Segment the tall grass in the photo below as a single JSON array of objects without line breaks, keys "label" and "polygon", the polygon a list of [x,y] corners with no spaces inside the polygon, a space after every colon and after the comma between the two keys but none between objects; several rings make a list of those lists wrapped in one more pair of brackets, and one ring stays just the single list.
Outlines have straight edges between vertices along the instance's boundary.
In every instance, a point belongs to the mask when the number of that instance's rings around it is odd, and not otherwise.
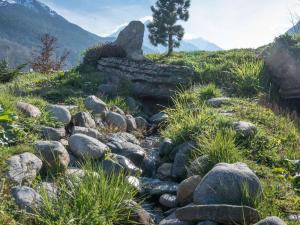
[{"label": "tall grass", "polygon": [[124,180],[123,175],[116,175],[107,177],[100,168],[88,164],[85,168],[85,176],[79,178],[75,176],[71,176],[56,180],[56,184],[58,188],[57,198],[49,197],[47,193],[43,191],[44,206],[41,212],[36,219],[36,223],[42,225],[64,225],[68,224],[77,225],[83,225],[87,224],[100,225],[134,224],[130,217],[133,209],[128,203],[128,201],[133,199],[136,193]]}]

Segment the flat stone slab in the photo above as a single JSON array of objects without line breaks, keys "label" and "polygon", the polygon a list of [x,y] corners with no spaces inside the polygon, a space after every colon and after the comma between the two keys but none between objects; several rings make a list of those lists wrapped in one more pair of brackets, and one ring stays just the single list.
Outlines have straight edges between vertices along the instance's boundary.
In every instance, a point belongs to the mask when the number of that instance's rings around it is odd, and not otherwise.
[{"label": "flat stone slab", "polygon": [[221,205],[215,204],[217,205],[201,205],[189,206],[182,208],[176,210],[176,216],[179,220],[191,222],[196,222],[210,220],[208,221],[213,221],[218,223],[227,224],[252,224],[258,222],[260,218],[257,210],[250,207],[244,206],[225,205]]}]

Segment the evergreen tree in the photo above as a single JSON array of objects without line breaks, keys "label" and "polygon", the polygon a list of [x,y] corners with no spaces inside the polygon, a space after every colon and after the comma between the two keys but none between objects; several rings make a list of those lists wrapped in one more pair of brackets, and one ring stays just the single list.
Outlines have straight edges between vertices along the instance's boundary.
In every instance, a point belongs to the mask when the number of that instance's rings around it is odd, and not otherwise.
[{"label": "evergreen tree", "polygon": [[180,25],[176,25],[177,21],[182,20],[187,21],[189,17],[189,13],[188,10],[190,6],[190,0],[157,0],[156,5],[151,7],[153,14],[153,22],[147,25],[150,33],[149,38],[151,42],[154,46],[158,46],[160,44],[168,47],[168,55],[172,53],[174,49],[180,47],[180,42],[183,38],[184,34],[184,28]]}]

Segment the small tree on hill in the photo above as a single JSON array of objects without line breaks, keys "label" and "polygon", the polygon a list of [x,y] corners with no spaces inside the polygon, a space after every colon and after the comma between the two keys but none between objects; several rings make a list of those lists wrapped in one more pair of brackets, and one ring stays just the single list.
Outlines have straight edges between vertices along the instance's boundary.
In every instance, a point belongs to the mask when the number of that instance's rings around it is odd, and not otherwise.
[{"label": "small tree on hill", "polygon": [[157,0],[156,5],[151,7],[153,14],[153,22],[148,24],[148,28],[150,33],[149,38],[152,44],[156,46],[160,44],[164,46],[168,46],[168,55],[172,53],[174,49],[180,47],[180,42],[183,38],[184,34],[184,28],[180,25],[175,24],[180,20],[187,21],[189,17],[189,13],[188,10],[190,6],[190,0]]},{"label": "small tree on hill", "polygon": [[41,45],[39,53],[33,56],[33,59],[31,63],[31,66],[34,71],[44,73],[49,73],[49,72],[61,70],[64,66],[67,59],[70,53],[69,51],[65,50],[61,56],[57,57],[55,57],[55,52],[58,47],[57,46],[57,38],[47,33],[43,35],[42,36],[40,40],[41,41]]}]

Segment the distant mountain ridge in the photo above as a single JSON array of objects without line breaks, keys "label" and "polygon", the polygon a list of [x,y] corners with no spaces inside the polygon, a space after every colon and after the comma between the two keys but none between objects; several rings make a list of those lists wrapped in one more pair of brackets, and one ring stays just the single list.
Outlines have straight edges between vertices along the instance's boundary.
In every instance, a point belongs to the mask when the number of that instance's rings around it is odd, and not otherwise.
[{"label": "distant mountain ridge", "polygon": [[14,66],[19,63],[27,62],[30,56],[32,51],[36,49],[39,45],[39,40],[42,34],[49,33],[58,38],[58,43],[60,50],[67,49],[71,52],[70,57],[67,63],[69,68],[77,64],[81,58],[81,53],[86,49],[100,42],[105,42],[110,39],[100,37],[87,31],[76,25],[71,23],[44,4],[36,0],[0,0],[0,51],[0,58],[6,58],[10,64]]},{"label": "distant mountain ridge", "polygon": [[[184,40],[181,42],[181,46],[178,48],[174,50],[177,51],[189,51],[187,52],[194,51],[201,51],[199,50],[208,51],[218,51],[223,49],[219,47],[219,46],[202,38],[194,38],[196,39]],[[168,50],[163,46],[160,46],[162,45],[156,47],[152,45],[148,37],[150,33],[149,32],[147,28],[147,24],[151,21],[147,21],[145,22],[144,23],[146,28],[145,29],[143,48],[143,49],[146,54],[149,53],[164,53]],[[117,38],[117,37],[121,30],[123,30],[126,26],[127,25],[122,25],[119,29],[108,36],[106,37],[113,38]]]}]

